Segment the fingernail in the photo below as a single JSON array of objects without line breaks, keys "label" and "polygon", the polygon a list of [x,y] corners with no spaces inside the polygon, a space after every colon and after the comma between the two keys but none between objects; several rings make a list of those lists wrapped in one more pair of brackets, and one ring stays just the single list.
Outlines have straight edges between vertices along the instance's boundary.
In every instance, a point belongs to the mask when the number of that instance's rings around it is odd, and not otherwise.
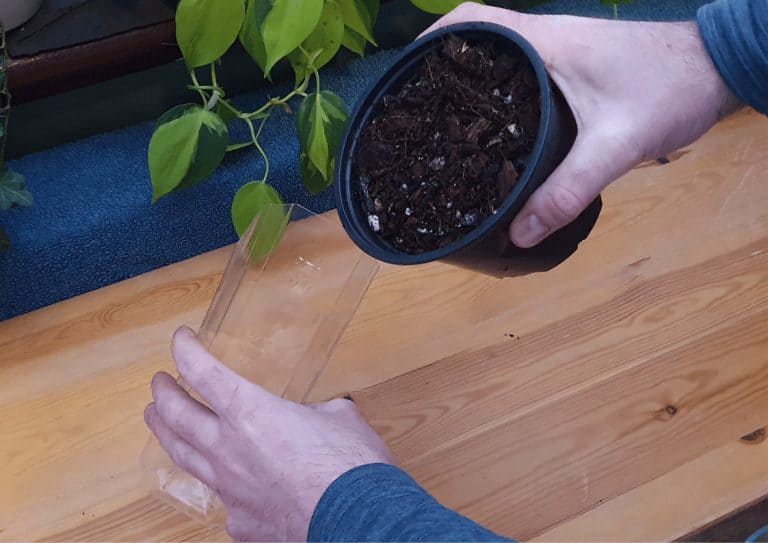
[{"label": "fingernail", "polygon": [[534,212],[520,220],[513,223],[511,235],[512,240],[518,247],[527,248],[534,246],[547,235],[549,229]]}]

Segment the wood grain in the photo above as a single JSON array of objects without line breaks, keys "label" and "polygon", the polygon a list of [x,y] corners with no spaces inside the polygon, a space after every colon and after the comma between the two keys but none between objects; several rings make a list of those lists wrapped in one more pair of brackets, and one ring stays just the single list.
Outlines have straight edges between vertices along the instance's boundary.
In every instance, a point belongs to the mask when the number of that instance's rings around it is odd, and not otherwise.
[{"label": "wood grain", "polygon": [[685,534],[692,531],[692,520],[696,519],[698,526],[705,526],[722,518],[724,514],[756,501],[768,493],[768,443],[764,442],[759,445],[750,445],[736,441],[697,458],[683,465],[563,523],[536,537],[536,541],[554,543],[564,541],[582,542],[609,541],[664,541],[670,539],[670,534]]},{"label": "wood grain", "polygon": [[[673,540],[765,493],[765,444],[746,445],[737,438],[768,423],[768,191],[768,121],[751,111],[728,119],[665,166],[649,163],[629,173],[605,192],[605,210],[593,235],[570,260],[550,272],[500,280],[437,264],[414,268],[383,267],[311,395],[316,400],[351,392],[371,422],[383,433],[405,467],[446,503],[508,535],[546,540]],[[200,325],[230,251],[222,249],[0,324],[0,481],[0,540],[215,540],[227,537],[220,529],[197,526],[150,494],[138,462],[147,437],[140,413],[149,398],[148,381],[155,370],[172,368],[167,350],[170,333],[180,324]],[[667,498],[685,503],[665,513],[660,506]]]}]

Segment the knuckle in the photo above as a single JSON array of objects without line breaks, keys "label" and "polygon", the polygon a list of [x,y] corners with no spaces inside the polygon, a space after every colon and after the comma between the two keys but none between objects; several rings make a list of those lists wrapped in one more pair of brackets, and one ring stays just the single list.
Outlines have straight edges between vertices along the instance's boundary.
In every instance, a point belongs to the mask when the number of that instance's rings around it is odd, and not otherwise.
[{"label": "knuckle", "polygon": [[559,185],[546,192],[545,200],[545,204],[553,220],[561,224],[571,221],[576,218],[583,211],[587,204],[582,197],[569,187],[564,185]]},{"label": "knuckle", "polygon": [[227,519],[226,528],[227,532],[233,540],[238,541],[246,541],[248,538],[248,536],[243,528],[241,523],[236,520],[231,516]]},{"label": "knuckle", "polygon": [[193,460],[191,451],[186,449],[178,446],[173,448],[170,452],[172,458],[175,464],[187,472],[191,472],[193,467],[194,460]]},{"label": "knuckle", "polygon": [[180,423],[185,419],[183,407],[175,398],[163,397],[159,398],[157,403],[159,411],[166,424],[173,429],[177,428]]},{"label": "knuckle", "polygon": [[648,130],[641,128],[637,125],[638,121],[632,121],[632,124],[626,125],[607,124],[599,130],[599,139],[602,143],[601,144],[606,150],[605,156],[620,157],[623,162],[638,163],[644,159],[646,153],[644,147],[638,138],[638,134],[648,133]]}]

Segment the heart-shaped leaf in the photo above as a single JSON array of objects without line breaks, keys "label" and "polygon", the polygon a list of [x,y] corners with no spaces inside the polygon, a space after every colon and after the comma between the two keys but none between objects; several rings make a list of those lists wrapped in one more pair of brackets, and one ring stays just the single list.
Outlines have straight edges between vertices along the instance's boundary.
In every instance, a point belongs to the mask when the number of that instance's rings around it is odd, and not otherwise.
[{"label": "heart-shaped leaf", "polygon": [[414,5],[423,11],[428,13],[442,15],[448,13],[466,1],[470,1],[481,4],[485,3],[481,0],[410,0]]},{"label": "heart-shaped leaf", "polygon": [[257,264],[270,255],[279,244],[285,232],[291,216],[290,206],[274,203],[263,206],[254,219],[253,228],[247,241],[248,256],[252,264]]},{"label": "heart-shaped leaf", "polygon": [[300,171],[302,183],[306,190],[313,194],[318,194],[324,191],[331,185],[332,181],[326,179],[323,173],[320,172],[310,160],[308,156],[305,152],[301,152],[299,162]]},{"label": "heart-shaped leaf", "polygon": [[26,188],[23,176],[9,169],[3,164],[0,171],[0,210],[8,210],[15,207],[27,207],[32,205],[33,201],[32,195]]},{"label": "heart-shaped leaf", "polygon": [[[329,186],[332,180],[336,156],[346,124],[348,114],[342,99],[329,91],[324,91],[307,96],[302,103],[297,114],[297,126],[301,147],[300,162],[305,162],[301,172],[307,176],[303,178],[305,186],[313,192],[318,192]],[[307,166],[311,164],[324,181],[321,187],[318,181],[317,175]]]},{"label": "heart-shaped leaf", "polygon": [[212,63],[223,55],[237,38],[245,16],[245,6],[243,0],[180,0],[176,13],[176,38],[186,62],[190,69]]},{"label": "heart-shaped leaf", "polygon": [[373,24],[374,20],[368,8],[367,0],[339,0],[339,4],[341,9],[345,25],[352,30],[363,37],[372,44],[376,45],[373,35]]},{"label": "heart-shaped leaf", "polygon": [[241,43],[245,49],[261,69],[266,75],[267,53],[262,34],[262,26],[272,6],[269,0],[246,0],[246,10],[245,19],[239,34],[239,38]]},{"label": "heart-shaped leaf", "polygon": [[226,124],[216,113],[202,109],[195,105],[187,104],[182,106],[178,106],[167,112],[160,120],[149,145],[148,159],[153,190],[153,202],[174,190],[192,187],[210,176],[222,160],[226,152],[228,133]]},{"label": "heart-shaped leaf", "polygon": [[368,11],[369,17],[370,15],[371,28],[374,28],[376,21],[378,18],[380,6],[380,0],[364,0],[364,3]]},{"label": "heart-shaped leaf", "polygon": [[258,181],[254,181],[245,184],[239,189],[234,198],[231,209],[232,222],[238,235],[242,236],[252,222],[255,216],[261,212],[266,206],[274,204],[281,204],[282,200],[278,192],[265,182]]},{"label": "heart-shaped leaf", "polygon": [[352,30],[345,27],[344,37],[343,35],[342,45],[346,48],[362,57],[365,55],[365,51],[366,41],[364,37]]},{"label": "heart-shaped leaf", "polygon": [[266,53],[265,73],[269,74],[273,66],[301,44],[313,31],[319,22],[323,9],[323,3],[319,0],[274,0],[272,7],[261,26],[261,30]]},{"label": "heart-shaped leaf", "polygon": [[[318,24],[302,44],[303,49],[312,57],[315,53],[317,55],[312,63],[315,69],[319,69],[327,64],[336,54],[341,46],[345,29],[341,10],[336,0],[326,0]],[[307,75],[309,58],[302,51],[296,49],[287,56],[296,74],[297,83],[303,81]]]}]

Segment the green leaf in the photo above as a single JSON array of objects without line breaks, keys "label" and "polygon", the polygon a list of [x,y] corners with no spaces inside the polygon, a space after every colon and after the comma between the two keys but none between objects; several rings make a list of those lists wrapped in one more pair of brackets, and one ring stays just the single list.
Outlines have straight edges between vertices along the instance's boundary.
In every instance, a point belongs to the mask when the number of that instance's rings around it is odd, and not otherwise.
[{"label": "green leaf", "polygon": [[345,28],[345,32],[343,37],[342,44],[344,47],[362,57],[364,56],[365,52],[366,41],[364,37],[348,28]]},{"label": "green leaf", "polygon": [[300,153],[300,158],[299,162],[301,178],[303,186],[312,194],[318,194],[326,189],[332,184],[332,180],[327,180],[324,176],[309,159],[309,158],[305,152]]},{"label": "green leaf", "polygon": [[228,134],[227,126],[217,114],[194,105],[188,104],[174,108],[161,117],[149,146],[148,159],[153,190],[153,202],[174,190],[192,187],[210,176],[222,160],[226,151]]},{"label": "green leaf", "polygon": [[[296,117],[297,121],[297,128],[301,146],[301,152],[305,157],[300,156],[300,161],[305,161],[305,167],[301,170],[308,175],[303,180],[308,189],[314,192],[318,192],[329,185],[332,181],[336,155],[342,138],[348,116],[346,108],[341,98],[327,90],[319,93],[314,93],[305,98],[300,107]],[[307,166],[311,164],[324,180],[324,186],[318,190],[316,174]]]},{"label": "green leaf", "polygon": [[[423,11],[428,13],[441,15],[449,13],[451,11],[467,0],[411,0],[412,4]],[[477,3],[484,4],[483,0],[468,0]]]},{"label": "green leaf", "polygon": [[375,28],[375,24],[378,18],[380,5],[380,0],[364,0],[367,9],[370,17],[371,24],[371,28]]},{"label": "green leaf", "polygon": [[189,68],[194,68],[211,63],[222,56],[229,48],[237,37],[245,16],[245,6],[243,0],[180,0],[176,13],[176,38]]},{"label": "green leaf", "polygon": [[10,240],[7,235],[7,234],[4,229],[0,228],[0,253],[1,253],[7,250],[10,246]]},{"label": "green leaf", "polygon": [[340,5],[345,25],[349,28],[365,38],[370,44],[377,45],[373,37],[373,20],[371,14],[368,9],[366,0],[339,0]]},{"label": "green leaf", "polygon": [[155,130],[161,126],[181,117],[186,114],[200,109],[199,105],[191,103],[186,103],[174,107],[164,113],[155,123]]},{"label": "green leaf", "polygon": [[260,211],[255,219],[256,224],[247,242],[248,246],[248,256],[252,263],[258,263],[268,256],[279,244],[286,230],[290,217],[290,207],[277,203],[273,203],[264,206]]},{"label": "green leaf", "polygon": [[266,16],[261,29],[266,52],[266,60],[265,73],[269,74],[273,66],[301,44],[313,31],[319,22],[323,8],[323,3],[319,0],[274,0],[272,8]]},{"label": "green leaf", "polygon": [[269,0],[246,0],[246,13],[244,23],[240,31],[239,38],[241,43],[245,49],[266,75],[267,53],[262,34],[262,26],[267,15],[271,8],[271,4]]},{"label": "green leaf", "polygon": [[233,121],[237,118],[236,114],[229,108],[222,103],[224,99],[220,98],[216,105],[216,112],[222,120],[227,126]]},{"label": "green leaf", "polygon": [[[303,49],[310,54],[318,53],[313,63],[314,69],[319,69],[327,64],[336,54],[341,46],[345,28],[341,10],[336,0],[326,0],[321,15],[319,22],[315,28],[302,44]],[[287,56],[296,74],[297,84],[305,79],[309,69],[307,56],[300,49],[296,49]]]},{"label": "green leaf", "polygon": [[254,181],[245,184],[239,189],[234,198],[231,209],[231,214],[234,227],[239,236],[242,236],[251,224],[255,216],[264,210],[264,208],[272,204],[281,204],[282,200],[278,192],[265,182],[259,181]]},{"label": "green leaf", "polygon": [[7,168],[8,167],[2,164],[2,172],[0,172],[0,210],[8,210],[15,207],[27,207],[32,205],[33,201],[32,195],[26,188],[23,176]]}]

